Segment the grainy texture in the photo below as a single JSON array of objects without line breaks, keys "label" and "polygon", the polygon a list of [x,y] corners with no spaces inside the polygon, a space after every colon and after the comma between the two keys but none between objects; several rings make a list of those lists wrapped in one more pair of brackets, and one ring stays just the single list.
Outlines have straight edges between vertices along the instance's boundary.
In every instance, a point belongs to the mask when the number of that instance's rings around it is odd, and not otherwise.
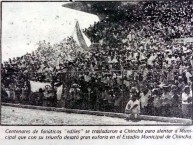
[{"label": "grainy texture", "polygon": [[11,125],[18,124],[29,124],[27,125],[34,124],[54,125],[120,125],[139,124],[164,124],[163,122],[149,121],[145,121],[143,120],[136,123],[136,122],[127,121],[124,119],[116,118],[101,116],[77,114],[50,111],[36,110],[20,108],[10,107],[6,106],[2,106],[2,124],[13,124]]}]

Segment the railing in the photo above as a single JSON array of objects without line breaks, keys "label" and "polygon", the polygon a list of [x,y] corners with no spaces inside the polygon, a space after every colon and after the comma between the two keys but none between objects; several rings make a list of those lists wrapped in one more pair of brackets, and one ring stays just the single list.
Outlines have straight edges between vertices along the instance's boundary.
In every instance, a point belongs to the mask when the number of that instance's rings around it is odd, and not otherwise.
[{"label": "railing", "polygon": [[[1,101],[8,102],[12,102],[26,104],[50,106],[65,107],[65,108],[91,110],[115,112],[124,112],[127,102],[131,99],[134,94],[140,102],[141,110],[141,114],[149,115],[183,117],[191,117],[191,104],[192,100],[189,100],[185,108],[182,102],[182,96],[185,86],[190,88],[192,92],[192,77],[187,75],[187,71],[185,70],[174,69],[166,70],[162,69],[158,70],[151,69],[149,70],[128,70],[96,71],[69,71],[49,74],[43,73],[10,74],[9,76],[12,80],[14,78],[15,82],[13,81],[8,82],[5,77],[2,79],[2,83],[5,90],[10,93],[10,97],[14,92],[16,97],[11,97],[7,99],[4,97]],[[29,80],[45,82],[50,82],[52,96],[48,97],[49,92],[45,93],[45,88],[42,88],[42,92],[35,92],[38,94],[31,96]],[[58,98],[57,88],[56,84],[63,84],[62,92]],[[22,89],[18,91],[18,84]],[[190,70],[190,74],[193,74]],[[19,81],[23,80],[23,82]]]}]

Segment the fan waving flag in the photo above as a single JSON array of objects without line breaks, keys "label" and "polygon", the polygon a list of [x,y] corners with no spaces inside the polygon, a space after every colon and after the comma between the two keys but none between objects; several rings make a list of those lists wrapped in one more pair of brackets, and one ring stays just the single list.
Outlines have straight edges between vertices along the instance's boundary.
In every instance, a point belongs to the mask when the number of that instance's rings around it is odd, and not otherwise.
[{"label": "fan waving flag", "polygon": [[79,46],[85,50],[88,50],[88,48],[91,44],[90,40],[84,35],[84,32],[83,34],[80,28],[79,23],[77,20],[76,23],[74,31],[72,35],[73,39],[76,41]]}]

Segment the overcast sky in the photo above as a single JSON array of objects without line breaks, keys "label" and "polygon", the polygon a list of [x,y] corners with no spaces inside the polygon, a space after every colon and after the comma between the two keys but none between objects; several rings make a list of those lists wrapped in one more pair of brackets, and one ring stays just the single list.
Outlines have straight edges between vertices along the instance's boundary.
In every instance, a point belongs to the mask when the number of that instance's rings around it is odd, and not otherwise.
[{"label": "overcast sky", "polygon": [[48,41],[52,44],[59,42],[66,37],[72,35],[75,25],[76,18],[79,22],[81,29],[87,28],[91,25],[96,21],[99,21],[99,18],[95,15],[66,8],[62,7],[63,2],[7,2],[2,4],[3,9],[2,16],[2,61],[5,61],[11,58],[24,55],[26,52],[30,52],[36,49],[38,42],[44,40]]}]

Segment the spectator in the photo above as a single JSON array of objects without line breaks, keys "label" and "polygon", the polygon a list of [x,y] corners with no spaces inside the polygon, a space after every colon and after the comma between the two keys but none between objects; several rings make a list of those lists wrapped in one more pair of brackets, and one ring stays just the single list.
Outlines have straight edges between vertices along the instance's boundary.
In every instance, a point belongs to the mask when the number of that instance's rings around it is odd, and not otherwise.
[{"label": "spectator", "polygon": [[192,92],[188,86],[187,85],[184,89],[184,92],[182,94],[182,113],[183,117],[187,118],[191,117],[192,109]]},{"label": "spectator", "polygon": [[[10,59],[1,65],[2,83],[7,93],[7,98],[18,98],[14,100],[17,101],[20,97],[21,103],[28,103],[28,98],[30,94],[30,89],[29,80],[44,82],[51,82],[52,86],[49,91],[46,87],[44,93],[45,98],[43,105],[48,106],[55,106],[56,99],[54,87],[55,82],[63,83],[64,87],[63,94],[65,100],[62,104],[68,108],[86,109],[110,111],[119,111],[124,112],[124,107],[133,94],[130,91],[132,87],[137,88],[140,92],[140,96],[138,90],[136,95],[141,104],[141,114],[154,115],[170,116],[174,114],[179,117],[177,101],[184,111],[188,107],[186,99],[189,95],[183,91],[185,86],[191,87],[192,83],[192,58],[193,44],[185,42],[188,37],[193,37],[192,22],[193,5],[192,1],[159,1],[147,2],[138,2],[129,12],[130,4],[126,3],[118,9],[107,16],[107,17],[84,30],[85,34],[89,37],[94,44],[91,45],[89,52],[85,51],[76,44],[72,37],[68,37],[61,42],[53,45],[45,41],[39,42],[37,50],[30,54],[28,53],[21,57]],[[177,88],[178,92],[167,89],[175,85]],[[186,101],[179,101],[177,97],[182,95],[184,99]],[[78,85],[77,89],[73,87],[74,83]],[[18,96],[12,97],[13,91]],[[187,116],[186,110],[183,116]],[[14,87],[9,87],[12,83]]]},{"label": "spectator", "polygon": [[137,120],[140,113],[140,103],[138,99],[137,101],[137,97],[135,93],[137,92],[131,92],[135,94],[132,94],[132,98],[127,104],[125,110],[126,113],[131,115],[130,118],[136,120]]}]

